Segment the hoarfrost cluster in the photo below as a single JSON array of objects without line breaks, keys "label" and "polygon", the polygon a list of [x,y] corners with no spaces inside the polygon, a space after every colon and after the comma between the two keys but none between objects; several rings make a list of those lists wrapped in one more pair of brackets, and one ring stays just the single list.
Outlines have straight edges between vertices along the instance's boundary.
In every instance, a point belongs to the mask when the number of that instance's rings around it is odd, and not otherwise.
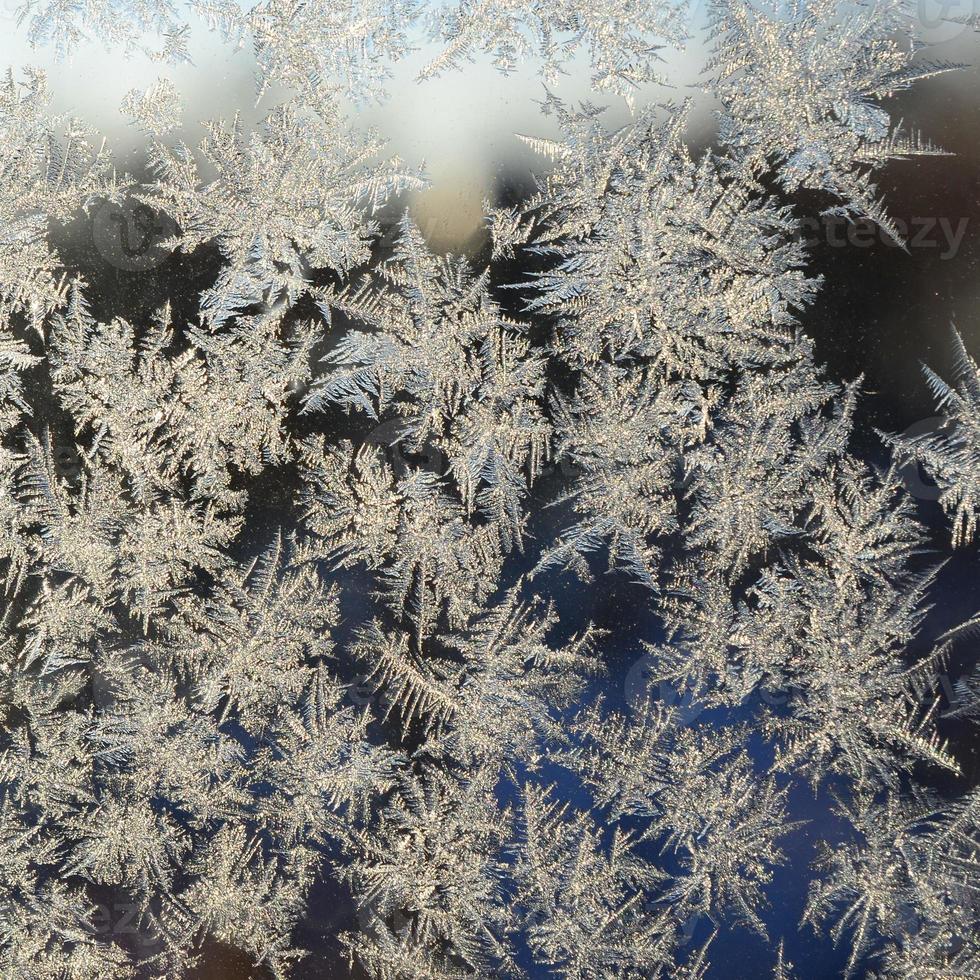
[{"label": "hoarfrost cluster", "polygon": [[[370,96],[420,28],[443,47],[424,75],[454,71],[483,51],[503,70],[536,56],[549,79],[584,48],[598,89],[623,95],[657,75],[658,45],[684,42],[684,8],[660,3],[505,2],[194,3],[232,41],[253,44],[261,79],[292,90],[260,128],[214,120],[197,148],[178,141],[182,106],[167,77],[127,96],[121,109],[147,141],[147,179],[117,173],[99,139],[76,120],[52,115],[42,73],[11,71],[0,92],[0,571],[0,976],[25,980],[187,978],[216,945],[235,948],[273,977],[302,976],[326,881],[348,894],[352,909],[336,937],[348,961],[376,980],[479,977],[678,978],[736,975],[711,957],[723,934],[753,932],[760,952],[752,976],[797,977],[770,913],[788,869],[811,882],[799,925],[845,948],[848,977],[980,977],[980,796],[975,786],[947,799],[924,789],[924,771],[960,776],[962,759],[937,733],[937,706],[922,695],[976,619],[919,653],[939,560],[897,471],[913,460],[934,476],[956,549],[974,548],[980,499],[980,372],[957,334],[957,376],[927,375],[945,424],[925,437],[882,435],[894,462],[882,469],[855,452],[851,433],[864,398],[860,378],[838,385],[819,366],[803,323],[824,287],[800,238],[801,189],[820,193],[828,214],[871,218],[899,238],[871,178],[887,160],[940,151],[890,118],[884,97],[951,66],[920,57],[905,2],[713,3],[707,87],[721,108],[718,144],[699,154],[685,144],[688,106],[635,107],[628,125],[609,132],[598,107],[544,99],[564,138],[525,140],[543,159],[535,194],[485,216],[492,241],[479,261],[434,253],[409,216],[397,218],[391,246],[379,234],[424,179],[349,126],[337,94]],[[216,271],[197,296],[102,317],[98,292],[58,249],[57,228],[105,202],[135,202],[173,221],[168,256],[206,256]],[[21,14],[32,41],[70,48],[89,35],[170,61],[186,56],[187,27],[170,3],[29,2]],[[604,582],[644,613],[631,638],[645,668],[624,701],[609,633],[574,607]],[[833,802],[844,835],[806,868],[791,849],[801,796]],[[980,680],[967,669],[957,683],[959,717],[980,719]],[[134,931],[99,929],[100,908],[132,908]]]}]

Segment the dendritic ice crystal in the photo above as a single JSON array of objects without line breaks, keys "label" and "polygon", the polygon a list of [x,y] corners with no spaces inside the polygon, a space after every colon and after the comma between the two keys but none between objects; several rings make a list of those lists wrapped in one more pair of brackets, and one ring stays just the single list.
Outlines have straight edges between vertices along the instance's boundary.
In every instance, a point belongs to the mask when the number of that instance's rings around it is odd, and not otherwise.
[{"label": "dendritic ice crystal", "polygon": [[[944,562],[975,563],[980,491],[980,368],[961,331],[948,333],[953,375],[925,368],[939,423],[919,435],[873,434],[861,377],[832,378],[806,329],[832,283],[816,270],[802,223],[816,216],[874,221],[890,241],[905,243],[874,180],[886,162],[943,152],[893,115],[894,94],[956,67],[917,41],[919,5],[905,0],[715,0],[705,5],[639,0],[312,0],[308,1],[26,0],[9,29],[64,56],[92,43],[151,61],[156,78],[118,106],[146,163],[131,174],[87,123],[62,112],[42,70],[14,65],[0,82],[0,970],[2,980],[194,980],[237,962],[241,978],[366,977],[382,980],[839,977],[927,980],[980,977],[980,795],[968,749],[980,717],[975,608],[945,631],[927,626]],[[551,136],[521,135],[540,162],[529,194],[485,205],[486,246],[464,255],[435,252],[405,206],[427,175],[395,158],[356,119],[419,46],[428,53],[417,86],[485,59],[504,72],[537,67]],[[257,89],[189,146],[178,79],[193,69],[194,25],[253,53]],[[122,221],[157,222],[159,262],[109,269],[71,247],[71,231],[108,207]],[[655,105],[643,94],[672,80],[671,52],[708,50],[698,86],[718,113],[709,149],[691,141],[692,103]],[[936,485],[943,534],[934,534],[900,474],[917,464]],[[599,100],[572,104],[555,93],[563,73],[584,74]],[[113,293],[120,276],[149,285]],[[607,122],[610,101],[628,121]]]}]

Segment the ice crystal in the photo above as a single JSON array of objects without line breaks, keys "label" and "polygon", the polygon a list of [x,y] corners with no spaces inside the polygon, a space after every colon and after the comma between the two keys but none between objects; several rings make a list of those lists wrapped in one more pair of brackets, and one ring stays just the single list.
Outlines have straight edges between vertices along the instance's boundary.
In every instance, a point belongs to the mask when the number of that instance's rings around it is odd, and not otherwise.
[{"label": "ice crystal", "polygon": [[744,0],[723,0],[714,6],[717,80],[713,90],[723,103],[722,139],[749,168],[774,161],[779,179],[786,189],[807,188],[829,192],[842,202],[829,212],[874,219],[897,242],[901,234],[887,216],[869,174],[888,159],[939,152],[915,134],[903,134],[877,101],[926,78],[955,68],[952,64],[912,61],[919,45],[896,32],[903,12],[900,0],[854,5],[838,0],[755,5]]},{"label": "ice crystal", "polygon": [[[890,437],[894,466],[852,437],[868,397],[860,379],[828,380],[804,331],[821,292],[800,233],[805,189],[832,195],[831,212],[872,217],[895,234],[869,179],[882,162],[932,148],[897,129],[881,100],[944,66],[920,62],[905,32],[906,3],[715,4],[714,58],[704,82],[721,107],[720,144],[697,155],[688,148],[688,109],[640,107],[611,134],[598,107],[544,99],[562,134],[526,142],[552,163],[528,199],[487,209],[493,245],[472,258],[434,253],[398,196],[422,181],[348,127],[338,92],[369,96],[422,20],[444,47],[427,73],[448,72],[483,51],[505,70],[536,51],[548,76],[586,48],[596,88],[623,93],[653,76],[656,38],[680,40],[679,8],[641,3],[267,4],[245,10],[219,2],[196,5],[225,33],[254,44],[262,82],[291,88],[258,128],[212,121],[196,151],[173,139],[182,121],[175,85],[162,77],[121,106],[147,140],[149,179],[118,178],[81,124],[51,115],[41,74],[0,86],[0,576],[0,975],[21,980],[174,980],[195,975],[218,943],[284,980],[328,927],[359,971],[379,980],[706,978],[716,935],[750,931],[771,953],[755,972],[787,980],[801,951],[771,909],[786,901],[785,876],[810,876],[803,921],[846,948],[846,973],[886,979],[977,975],[980,802],[956,780],[968,761],[941,728],[980,715],[969,638],[977,617],[935,639],[928,615],[942,571],[900,475],[914,461],[935,478],[958,545],[975,537],[980,375],[960,338],[954,384],[927,374],[945,421],[927,436]],[[173,230],[160,249],[181,257],[142,281],[152,302],[111,295],[61,263],[53,232],[101,203],[155,208]],[[170,6],[92,3],[28,5],[33,39],[70,47],[86,32],[137,48],[158,28],[175,55],[184,35]],[[810,870],[796,845],[803,809],[841,829]],[[323,886],[331,880],[351,906],[342,927],[324,922]],[[936,695],[940,668],[956,676],[947,711]],[[128,910],[125,926],[99,927],[107,905]],[[944,800],[920,786],[945,770]]]},{"label": "ice crystal", "polygon": [[290,102],[272,111],[260,132],[246,133],[237,117],[230,125],[213,122],[199,148],[201,163],[183,142],[171,147],[160,141],[153,142],[152,163],[157,180],[143,192],[147,203],[166,210],[180,226],[180,237],[171,244],[189,252],[205,242],[216,242],[227,262],[215,284],[203,298],[203,311],[216,327],[250,304],[285,297],[291,302],[308,287],[307,270],[324,267],[344,274],[369,258],[369,242],[378,229],[370,215],[393,193],[408,186],[421,186],[420,178],[403,170],[395,159],[381,164],[372,162],[383,144],[344,131],[338,108],[329,102],[314,111]]},{"label": "ice crystal", "polygon": [[107,47],[118,46],[128,52],[139,51],[157,60],[174,62],[191,60],[187,50],[188,29],[171,0],[84,0],[80,2],[60,0],[25,0],[16,7],[18,20],[27,24],[29,40],[33,46],[51,44],[60,55],[68,55],[85,40],[96,39]]},{"label": "ice crystal", "polygon": [[545,79],[554,79],[580,46],[587,48],[593,67],[592,85],[597,89],[611,91],[629,97],[637,86],[661,77],[656,70],[659,39],[679,45],[687,38],[684,23],[687,3],[618,2],[597,6],[574,0],[538,0],[530,4],[504,0],[463,0],[457,3],[438,3],[431,18],[436,36],[445,44],[444,50],[423,70],[423,77],[447,71],[482,51],[491,55],[495,66],[505,71],[513,70],[520,61],[537,54]]},{"label": "ice crystal", "polygon": [[5,316],[12,312],[26,311],[36,327],[45,315],[65,301],[65,283],[57,254],[48,240],[48,221],[65,223],[74,216],[78,208],[91,203],[97,195],[115,191],[109,160],[101,145],[96,145],[94,135],[71,117],[50,115],[48,108],[51,98],[43,71],[27,70],[22,81],[17,81],[11,69],[0,84],[0,130],[3,134],[3,145],[0,151],[0,216],[4,229],[0,242],[0,311]]},{"label": "ice crystal", "polygon": [[884,437],[894,446],[898,460],[922,465],[940,488],[939,502],[953,522],[952,535],[954,545],[971,542],[976,532],[978,512],[980,508],[980,368],[967,351],[959,334],[954,331],[957,378],[952,386],[926,367],[925,374],[943,418],[942,424],[933,430],[916,436]]},{"label": "ice crystal", "polygon": [[141,129],[154,136],[166,136],[180,126],[182,106],[179,94],[171,81],[166,78],[158,78],[146,89],[142,91],[135,89],[128,92],[120,107],[121,111],[126,115]]}]

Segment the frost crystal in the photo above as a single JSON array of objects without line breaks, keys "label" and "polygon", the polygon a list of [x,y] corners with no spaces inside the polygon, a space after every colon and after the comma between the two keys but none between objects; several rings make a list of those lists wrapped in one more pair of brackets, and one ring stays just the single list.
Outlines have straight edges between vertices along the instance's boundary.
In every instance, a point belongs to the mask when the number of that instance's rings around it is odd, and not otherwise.
[{"label": "frost crystal", "polygon": [[[976,537],[980,372],[959,336],[953,384],[927,373],[944,420],[927,436],[886,437],[894,462],[852,437],[868,401],[860,379],[828,379],[805,332],[822,287],[799,234],[810,190],[831,195],[831,213],[871,216],[894,235],[869,177],[885,160],[933,150],[891,122],[884,97],[946,67],[914,61],[905,2],[714,3],[714,58],[704,82],[721,107],[721,142],[698,155],[688,149],[689,107],[639,107],[611,134],[598,107],[543,100],[562,134],[524,140],[551,163],[528,198],[487,209],[492,245],[472,257],[436,254],[403,209],[421,179],[349,128],[338,93],[369,97],[422,23],[444,47],[425,73],[449,72],[483,51],[505,70],[535,53],[549,77],[587,51],[597,89],[630,94],[653,75],[657,38],[680,40],[680,8],[650,3],[262,3],[250,9],[204,0],[194,6],[232,38],[254,44],[263,91],[289,87],[262,124],[210,122],[196,150],[172,139],[182,120],[176,86],[162,77],[121,106],[146,141],[150,177],[116,179],[108,156],[78,122],[52,116],[42,74],[0,85],[0,932],[0,976],[14,980],[181,980],[209,972],[226,946],[271,978],[330,975],[339,952],[371,979],[699,980],[731,974],[732,938],[748,931],[767,958],[748,969],[783,980],[814,969],[781,910],[809,887],[800,922],[840,946],[845,975],[889,980],[980,975],[980,802],[960,733],[980,717],[974,617],[937,638],[928,611],[942,592],[941,558],[900,476],[918,462],[933,476],[959,547]],[[162,29],[165,55],[182,51],[183,29],[169,5],[28,4],[31,37],[69,47],[87,32],[133,49]],[[152,208],[171,229],[153,269],[100,268],[54,244],[95,205]],[[803,817],[829,841],[809,868],[801,841]]]},{"label": "frost crystal", "polygon": [[975,535],[980,504],[980,368],[967,351],[959,334],[954,331],[957,375],[955,384],[951,386],[927,367],[924,373],[943,417],[943,424],[933,431],[914,436],[898,437],[884,436],[894,447],[898,460],[921,464],[940,487],[939,503],[953,520],[952,536],[954,545],[969,543]]}]

